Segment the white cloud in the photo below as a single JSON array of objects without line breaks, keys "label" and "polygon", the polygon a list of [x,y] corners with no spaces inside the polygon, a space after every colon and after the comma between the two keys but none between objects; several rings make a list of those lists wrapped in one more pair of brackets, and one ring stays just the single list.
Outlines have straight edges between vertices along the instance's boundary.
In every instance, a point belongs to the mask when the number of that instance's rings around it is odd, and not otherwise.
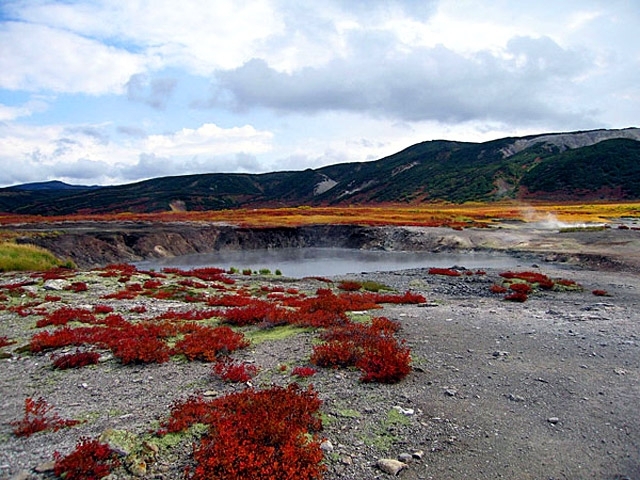
[{"label": "white cloud", "polygon": [[272,136],[270,132],[258,130],[249,125],[226,129],[210,124],[205,124],[196,129],[182,129],[172,134],[143,136],[127,136],[124,142],[117,143],[111,135],[111,125],[81,125],[37,127],[5,124],[0,126],[0,163],[7,166],[0,173],[0,185],[32,181],[36,178],[62,178],[73,183],[118,183],[140,178],[148,178],[155,175],[196,173],[200,171],[246,171],[259,167],[253,155],[271,150]]},{"label": "white cloud", "polygon": [[130,76],[143,69],[144,60],[138,56],[79,36],[71,32],[53,29],[45,26],[14,22],[0,23],[0,88],[35,92],[43,90],[65,93],[85,93],[94,95],[120,92]]},{"label": "white cloud", "polygon": [[270,143],[273,135],[269,132],[257,130],[249,125],[227,129],[221,128],[214,124],[205,124],[196,129],[185,128],[172,134],[166,135],[150,135],[144,143],[145,152],[163,157],[177,156],[186,157],[201,155],[214,156],[226,155],[237,152],[250,153],[260,153],[268,151],[271,147]]}]

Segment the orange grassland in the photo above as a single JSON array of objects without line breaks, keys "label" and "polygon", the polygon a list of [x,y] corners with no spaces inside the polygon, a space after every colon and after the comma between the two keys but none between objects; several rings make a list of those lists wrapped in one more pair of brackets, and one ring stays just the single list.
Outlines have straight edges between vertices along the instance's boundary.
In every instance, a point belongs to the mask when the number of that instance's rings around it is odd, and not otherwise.
[{"label": "orange grassland", "polygon": [[392,225],[463,228],[468,227],[487,227],[502,221],[523,221],[527,222],[551,219],[568,223],[607,223],[626,217],[640,217],[640,203],[592,203],[586,204],[570,203],[554,204],[538,203],[500,202],[496,203],[478,203],[452,204],[438,203],[415,206],[397,205],[333,207],[310,207],[306,206],[282,208],[240,209],[233,210],[180,212],[176,211],[144,214],[133,213],[57,216],[24,216],[0,213],[0,225],[11,228],[21,224],[96,221],[113,222],[187,222],[224,223],[247,227],[295,226],[325,224],[343,224],[377,226]]}]

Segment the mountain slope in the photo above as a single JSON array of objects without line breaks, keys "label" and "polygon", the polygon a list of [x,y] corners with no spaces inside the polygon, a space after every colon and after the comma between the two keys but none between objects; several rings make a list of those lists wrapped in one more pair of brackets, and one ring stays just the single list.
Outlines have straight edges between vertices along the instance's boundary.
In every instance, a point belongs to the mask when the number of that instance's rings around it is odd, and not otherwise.
[{"label": "mountain slope", "polygon": [[205,174],[158,178],[120,186],[67,188],[60,182],[47,182],[0,189],[0,211],[24,214],[64,215],[78,213],[155,212],[173,209],[198,210],[277,206],[412,203],[441,200],[452,202],[492,201],[504,198],[522,198],[575,200],[583,198],[640,199],[640,128],[536,135],[519,138],[507,138],[481,143],[441,141],[422,142],[381,160],[330,165],[322,168],[261,174]]}]

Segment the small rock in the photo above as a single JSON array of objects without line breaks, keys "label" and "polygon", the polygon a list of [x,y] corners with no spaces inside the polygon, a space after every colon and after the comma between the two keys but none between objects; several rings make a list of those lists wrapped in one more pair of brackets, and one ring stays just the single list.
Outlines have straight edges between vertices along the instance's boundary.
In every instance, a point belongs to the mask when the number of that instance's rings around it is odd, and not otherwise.
[{"label": "small rock", "polygon": [[46,281],[43,285],[44,290],[57,291],[61,291],[70,286],[70,282],[66,280],[60,279],[52,279]]},{"label": "small rock", "polygon": [[621,368],[615,368],[614,371],[616,374],[621,376],[626,375],[627,371]]},{"label": "small rock", "polygon": [[400,406],[396,405],[396,406],[392,407],[401,414],[406,416],[410,416],[414,414],[415,413],[414,409],[408,408],[406,409]]},{"label": "small rock", "polygon": [[393,459],[379,459],[377,463],[378,468],[384,472],[393,475],[398,475],[400,471],[407,467],[408,465],[400,461]]},{"label": "small rock", "polygon": [[453,397],[457,395],[457,390],[453,388],[446,388],[444,392],[446,396]]},{"label": "small rock", "polygon": [[525,400],[525,398],[519,395],[510,394],[509,393],[508,398],[510,401],[519,402],[524,402]]},{"label": "small rock", "polygon": [[334,449],[334,447],[331,441],[327,439],[328,440],[324,440],[321,444],[320,447],[323,452],[328,453],[332,452]]},{"label": "small rock", "polygon": [[548,422],[555,425],[556,424],[560,421],[558,417],[551,417],[547,419]]},{"label": "small rock", "polygon": [[413,460],[413,456],[411,454],[407,453],[402,453],[398,455],[398,460],[404,463],[408,463],[407,464]]},{"label": "small rock", "polygon": [[351,465],[353,464],[353,460],[349,455],[345,455],[341,457],[341,463],[344,465]]},{"label": "small rock", "polygon": [[40,464],[35,467],[34,469],[37,473],[41,473],[52,472],[54,469],[55,464],[54,461],[48,461]]},{"label": "small rock", "polygon": [[10,477],[9,480],[27,480],[32,477],[31,476],[29,472],[25,470],[23,470]]},{"label": "small rock", "polygon": [[420,460],[422,459],[424,455],[424,451],[423,450],[419,450],[414,452],[413,451],[412,457],[415,459]]},{"label": "small rock", "polygon": [[214,390],[208,390],[202,393],[204,394],[201,394],[205,397],[214,397],[218,396],[218,392]]},{"label": "small rock", "polygon": [[494,357],[499,357],[508,356],[509,354],[509,352],[507,351],[494,351],[492,355]]}]

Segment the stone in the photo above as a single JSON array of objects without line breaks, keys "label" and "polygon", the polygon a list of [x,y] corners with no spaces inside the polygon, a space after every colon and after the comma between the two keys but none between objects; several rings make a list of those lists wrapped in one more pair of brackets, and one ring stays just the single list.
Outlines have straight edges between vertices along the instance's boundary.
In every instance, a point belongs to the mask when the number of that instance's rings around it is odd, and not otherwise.
[{"label": "stone", "polygon": [[415,413],[414,409],[408,408],[406,409],[400,406],[397,405],[392,408],[395,409],[399,413],[406,416],[410,416],[414,414]]},{"label": "stone", "polygon": [[37,473],[42,473],[51,472],[54,470],[55,462],[53,461],[46,461],[36,466],[34,469]]},{"label": "stone", "polygon": [[408,463],[407,464],[413,460],[413,455],[405,452],[402,453],[398,455],[398,460],[404,463]]},{"label": "stone", "polygon": [[332,452],[334,449],[334,447],[331,441],[327,439],[321,443],[320,447],[323,452],[328,453]]},{"label": "stone", "polygon": [[66,280],[60,279],[51,279],[44,282],[43,287],[45,290],[54,291],[61,291],[70,286],[70,282]]},{"label": "stone", "polygon": [[394,476],[399,474],[402,470],[408,466],[407,464],[395,459],[379,459],[377,463],[377,467],[384,472]]},{"label": "stone", "polygon": [[560,421],[558,417],[550,417],[546,420],[550,423],[555,425],[556,424]]},{"label": "stone", "polygon": [[419,450],[414,452],[413,451],[412,457],[415,459],[420,460],[422,459],[424,455],[424,451],[423,450]]},{"label": "stone", "polygon": [[27,480],[31,478],[31,476],[29,472],[25,470],[21,470],[8,479],[11,480]]},{"label": "stone", "polygon": [[446,388],[444,392],[446,396],[453,397],[457,395],[457,390],[454,388]]},{"label": "stone", "polygon": [[508,398],[510,401],[519,402],[524,402],[525,400],[525,398],[519,395],[510,394],[509,393]]}]

